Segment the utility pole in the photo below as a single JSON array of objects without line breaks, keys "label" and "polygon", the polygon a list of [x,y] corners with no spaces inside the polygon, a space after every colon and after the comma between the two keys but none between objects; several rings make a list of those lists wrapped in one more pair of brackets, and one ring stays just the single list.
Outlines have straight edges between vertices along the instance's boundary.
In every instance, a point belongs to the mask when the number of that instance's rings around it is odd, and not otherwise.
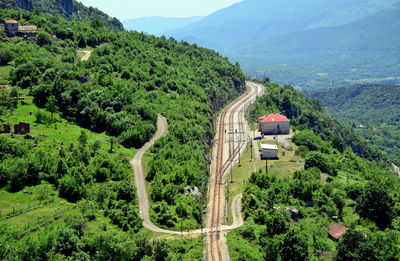
[{"label": "utility pole", "polygon": [[250,144],[250,152],[251,158],[250,162],[252,162],[253,158],[253,142],[251,139]]},{"label": "utility pole", "polygon": [[268,174],[268,160],[266,158],[266,174]]},{"label": "utility pole", "polygon": [[231,164],[231,183],[235,182],[233,180],[233,171],[232,160],[230,166]]}]

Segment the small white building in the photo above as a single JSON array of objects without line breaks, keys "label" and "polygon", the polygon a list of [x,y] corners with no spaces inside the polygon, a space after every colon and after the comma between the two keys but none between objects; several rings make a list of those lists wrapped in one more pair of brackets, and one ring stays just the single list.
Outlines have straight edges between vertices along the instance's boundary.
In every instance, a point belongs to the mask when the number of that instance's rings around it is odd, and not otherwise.
[{"label": "small white building", "polygon": [[259,129],[262,135],[270,135],[289,134],[290,132],[290,121],[284,116],[280,114],[276,113],[271,113],[273,114],[266,115],[259,118]]},{"label": "small white building", "polygon": [[261,150],[261,159],[277,159],[278,157],[278,146],[273,144],[260,144]]}]

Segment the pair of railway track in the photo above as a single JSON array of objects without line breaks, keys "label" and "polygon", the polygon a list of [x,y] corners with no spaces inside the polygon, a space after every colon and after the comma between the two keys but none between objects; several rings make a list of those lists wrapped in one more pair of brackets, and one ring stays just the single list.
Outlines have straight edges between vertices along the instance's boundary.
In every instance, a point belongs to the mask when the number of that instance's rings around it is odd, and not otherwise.
[{"label": "pair of railway track", "polygon": [[[211,199],[212,203],[210,231],[207,236],[207,243],[206,248],[208,260],[225,260],[222,251],[222,247],[220,243],[221,232],[220,229],[222,216],[221,213],[221,205],[222,197],[224,197],[224,175],[233,161],[240,152],[244,144],[242,141],[242,135],[245,131],[246,128],[244,118],[244,114],[250,105],[252,101],[258,94],[258,90],[256,86],[248,85],[246,93],[241,96],[223,110],[220,116],[220,120],[218,128],[218,135],[216,151],[216,162],[214,170],[215,175],[215,179],[212,185],[213,194]],[[239,137],[237,141],[229,139],[229,155],[226,161],[224,158],[224,145],[227,132],[233,134],[237,133]],[[236,124],[235,122],[235,113],[238,117]],[[226,121],[227,115],[229,115],[227,123]],[[246,135],[244,134],[244,139],[246,139]],[[228,130],[226,130],[226,126],[228,126]],[[235,129],[235,124],[238,127]]]}]

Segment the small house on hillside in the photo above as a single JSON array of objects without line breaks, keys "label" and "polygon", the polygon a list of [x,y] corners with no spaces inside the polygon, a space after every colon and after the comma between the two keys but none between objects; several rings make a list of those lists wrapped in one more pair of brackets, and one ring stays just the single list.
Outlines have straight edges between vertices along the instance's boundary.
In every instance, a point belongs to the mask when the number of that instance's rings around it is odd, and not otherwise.
[{"label": "small house on hillside", "polygon": [[14,33],[18,31],[18,22],[15,20],[5,20],[4,23],[4,30],[7,32]]},{"label": "small house on hillside", "polygon": [[290,134],[290,121],[284,116],[280,114],[276,113],[271,113],[273,114],[266,115],[259,118],[259,129],[262,135],[267,135]]},{"label": "small house on hillside", "polygon": [[333,222],[330,226],[328,232],[329,237],[333,240],[336,241],[338,241],[340,237],[344,235],[344,233],[349,229],[335,222]]},{"label": "small house on hillside", "polygon": [[34,36],[37,34],[38,28],[38,27],[34,25],[20,26],[16,20],[5,20],[4,23],[4,30],[7,36],[11,37],[15,36],[24,37]]}]

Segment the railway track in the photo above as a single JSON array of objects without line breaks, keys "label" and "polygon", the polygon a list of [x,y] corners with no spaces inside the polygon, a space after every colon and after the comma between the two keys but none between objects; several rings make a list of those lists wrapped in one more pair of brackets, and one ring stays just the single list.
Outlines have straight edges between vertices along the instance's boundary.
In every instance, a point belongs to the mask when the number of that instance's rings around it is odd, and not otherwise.
[{"label": "railway track", "polygon": [[[209,198],[211,202],[211,208],[209,230],[207,237],[206,251],[207,255],[207,260],[226,260],[223,254],[223,249],[227,247],[221,245],[221,223],[225,192],[224,185],[224,175],[233,161],[240,152],[244,144],[242,141],[242,135],[246,130],[246,126],[244,118],[244,114],[251,102],[259,93],[259,89],[256,85],[248,84],[247,87],[247,92],[225,108],[220,115],[220,121],[218,126],[215,164],[213,169],[215,177],[209,189],[212,193],[209,192]],[[224,151],[226,135],[232,135],[236,135],[238,133],[238,140],[228,138],[228,147],[229,153],[227,159],[224,156]],[[237,122],[235,122],[235,116],[237,116]],[[238,128],[234,128],[236,124]],[[226,128],[228,125],[228,131]]]}]

